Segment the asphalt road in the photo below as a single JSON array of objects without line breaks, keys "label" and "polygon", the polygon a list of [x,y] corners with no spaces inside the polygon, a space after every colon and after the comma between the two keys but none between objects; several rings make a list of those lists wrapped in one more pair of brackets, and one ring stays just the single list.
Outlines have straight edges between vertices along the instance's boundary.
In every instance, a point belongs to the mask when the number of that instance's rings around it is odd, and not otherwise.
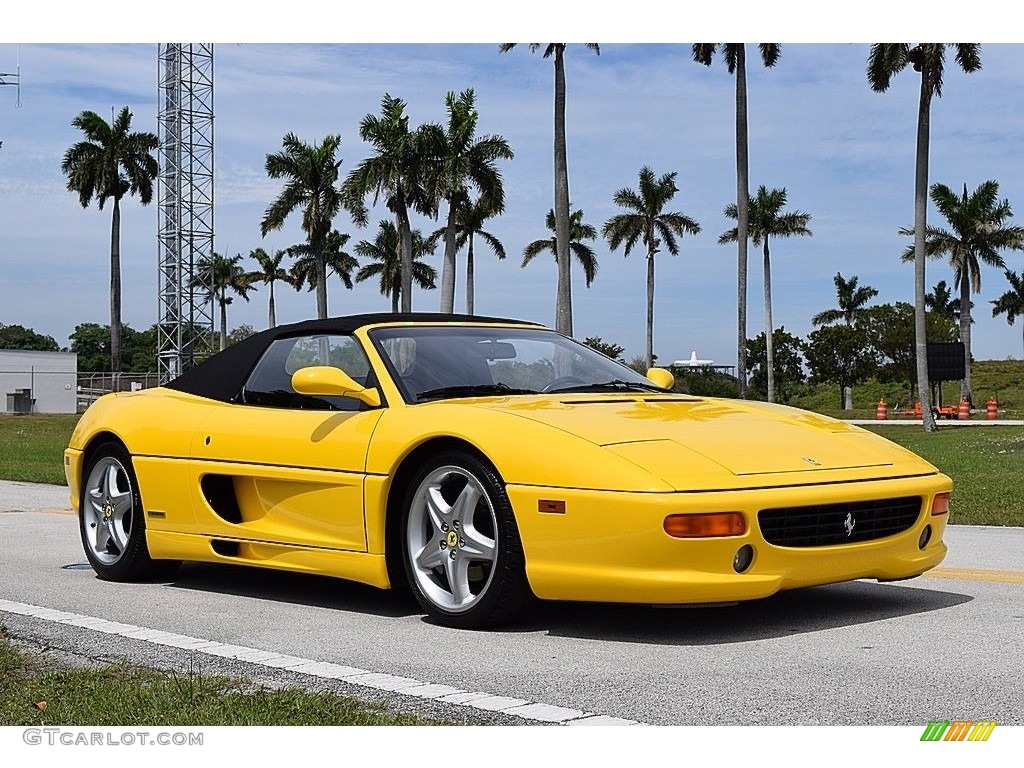
[{"label": "asphalt road", "polygon": [[[864,581],[781,594],[769,599],[722,608],[666,608],[540,603],[518,627],[492,632],[458,632],[427,623],[408,598],[336,580],[225,566],[186,564],[172,581],[126,585],[101,582],[85,568],[76,519],[67,512],[66,488],[0,481],[0,624],[22,641],[92,658],[118,658],[171,667],[195,663],[196,652],[132,637],[103,634],[105,630],[70,624],[56,612],[47,620],[10,606],[42,607],[206,641],[266,651],[284,670],[248,663],[248,674],[278,683],[322,684],[416,711],[472,722],[539,722],[547,712],[563,713],[562,720],[604,722],[599,716],[650,724],[723,725],[922,725],[932,719],[996,720],[1001,724],[1024,725],[1024,529],[954,526],[946,532],[951,556],[931,575],[890,585]],[[396,680],[374,672],[477,693],[480,706],[466,708],[470,696],[418,696],[385,691]],[[328,662],[323,670],[355,669],[348,681],[316,677],[317,668],[299,661]],[[213,672],[235,663],[212,652],[200,659]],[[377,687],[358,684],[362,681],[383,680]]]}]

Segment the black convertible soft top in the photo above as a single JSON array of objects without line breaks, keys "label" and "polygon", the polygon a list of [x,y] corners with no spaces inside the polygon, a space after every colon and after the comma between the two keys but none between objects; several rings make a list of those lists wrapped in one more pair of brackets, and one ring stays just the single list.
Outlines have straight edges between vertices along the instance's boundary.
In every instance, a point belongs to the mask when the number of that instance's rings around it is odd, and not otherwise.
[{"label": "black convertible soft top", "polygon": [[273,341],[298,336],[328,334],[349,334],[364,326],[385,323],[491,323],[537,325],[526,321],[456,314],[428,313],[372,313],[307,321],[279,326],[255,334],[214,355],[166,384],[168,388],[211,399],[229,402],[238,394],[256,364]]}]

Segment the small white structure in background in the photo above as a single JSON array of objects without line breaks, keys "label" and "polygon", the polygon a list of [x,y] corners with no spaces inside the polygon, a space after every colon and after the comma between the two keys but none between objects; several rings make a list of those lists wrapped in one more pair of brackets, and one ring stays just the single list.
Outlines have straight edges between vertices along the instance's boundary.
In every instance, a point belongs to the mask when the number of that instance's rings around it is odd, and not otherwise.
[{"label": "small white structure in background", "polygon": [[16,350],[0,350],[0,413],[77,413],[77,354],[68,352],[47,352]]},{"label": "small white structure in background", "polygon": [[698,359],[696,351],[695,350],[691,352],[691,357],[687,360],[677,360],[672,365],[673,367],[692,368],[705,368],[714,367],[714,360],[706,359]]}]

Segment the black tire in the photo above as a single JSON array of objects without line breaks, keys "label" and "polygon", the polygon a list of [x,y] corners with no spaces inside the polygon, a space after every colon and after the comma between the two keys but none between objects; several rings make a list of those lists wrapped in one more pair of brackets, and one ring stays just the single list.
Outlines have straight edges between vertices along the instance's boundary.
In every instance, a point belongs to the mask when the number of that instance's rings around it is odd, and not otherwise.
[{"label": "black tire", "polygon": [[101,579],[125,582],[169,577],[179,567],[180,560],[154,560],[149,555],[145,533],[144,509],[130,454],[121,443],[107,442],[98,447],[91,457],[82,476],[82,486],[79,508],[79,527],[85,553],[90,564]]},{"label": "black tire", "polygon": [[[473,629],[493,626],[510,621],[532,597],[525,574],[525,560],[515,517],[501,478],[493,467],[470,453],[459,451],[448,451],[433,458],[419,469],[409,486],[403,502],[400,539],[405,573],[411,592],[425,612],[438,623],[454,628]],[[439,499],[432,508],[428,501]]]}]

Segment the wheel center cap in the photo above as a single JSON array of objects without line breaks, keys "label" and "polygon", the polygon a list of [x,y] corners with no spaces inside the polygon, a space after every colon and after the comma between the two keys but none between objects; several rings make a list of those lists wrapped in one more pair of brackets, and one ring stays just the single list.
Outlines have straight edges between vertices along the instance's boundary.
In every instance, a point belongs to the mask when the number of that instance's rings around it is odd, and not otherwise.
[{"label": "wheel center cap", "polygon": [[446,538],[447,543],[450,548],[456,548],[459,542],[459,538],[458,534],[454,531],[449,531]]},{"label": "wheel center cap", "polygon": [[104,519],[108,520],[112,518],[114,511],[112,505],[108,504],[104,506]]}]

